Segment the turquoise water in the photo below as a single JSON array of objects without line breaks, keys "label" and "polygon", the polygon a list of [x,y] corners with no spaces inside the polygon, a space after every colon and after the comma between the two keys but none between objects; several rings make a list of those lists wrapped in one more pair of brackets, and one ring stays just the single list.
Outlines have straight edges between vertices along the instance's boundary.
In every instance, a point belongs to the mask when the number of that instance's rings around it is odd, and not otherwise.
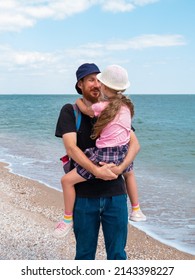
[{"label": "turquoise water", "polygon": [[[135,108],[135,116],[133,122],[141,146],[141,150],[135,161],[135,169],[139,190],[140,203],[143,211],[147,215],[148,221],[141,223],[132,224],[159,240],[181,250],[195,255],[195,129],[195,95],[131,95]],[[55,189],[61,190],[60,181],[63,171],[59,159],[64,153],[62,141],[54,136],[57,118],[62,105],[69,102],[73,103],[78,96],[73,95],[0,95],[0,161],[10,162],[12,172],[40,181]]]}]

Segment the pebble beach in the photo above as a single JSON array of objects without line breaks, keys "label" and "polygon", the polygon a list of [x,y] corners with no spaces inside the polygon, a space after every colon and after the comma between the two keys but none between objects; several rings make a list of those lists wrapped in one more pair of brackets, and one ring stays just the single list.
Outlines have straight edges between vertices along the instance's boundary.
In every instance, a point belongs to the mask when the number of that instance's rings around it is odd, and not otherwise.
[{"label": "pebble beach", "polygon": [[[63,211],[63,201],[62,192],[50,188],[43,184],[12,173],[9,170],[8,165],[4,163],[0,163],[0,224],[0,260],[74,260],[75,250],[75,241],[73,232],[70,233],[68,239],[55,239],[52,234],[55,224],[61,219]],[[164,244],[154,239],[131,225],[129,225],[128,238],[126,249],[128,260],[195,260],[195,256],[180,251]],[[100,229],[96,259],[101,260],[106,259],[106,255],[102,233]]]}]

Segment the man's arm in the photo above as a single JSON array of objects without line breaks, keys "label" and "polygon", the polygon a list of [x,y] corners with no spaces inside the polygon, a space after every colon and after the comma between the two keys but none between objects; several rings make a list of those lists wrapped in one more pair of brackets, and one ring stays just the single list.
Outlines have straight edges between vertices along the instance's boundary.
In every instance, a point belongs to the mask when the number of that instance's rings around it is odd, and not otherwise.
[{"label": "man's arm", "polygon": [[111,163],[100,167],[95,165],[92,161],[90,161],[80,148],[76,145],[76,133],[74,132],[70,132],[72,133],[67,133],[63,135],[63,141],[67,154],[76,162],[91,173],[97,178],[99,178],[105,180],[111,180],[115,179],[119,176],[117,175],[111,171],[111,167],[116,165]]},{"label": "man's arm", "polygon": [[133,161],[138,153],[140,149],[140,145],[138,140],[134,132],[134,131],[131,130],[131,138],[129,147],[128,152],[126,156],[121,164],[117,166],[113,166],[112,169],[113,172],[118,175],[123,173],[123,169],[124,171]]}]

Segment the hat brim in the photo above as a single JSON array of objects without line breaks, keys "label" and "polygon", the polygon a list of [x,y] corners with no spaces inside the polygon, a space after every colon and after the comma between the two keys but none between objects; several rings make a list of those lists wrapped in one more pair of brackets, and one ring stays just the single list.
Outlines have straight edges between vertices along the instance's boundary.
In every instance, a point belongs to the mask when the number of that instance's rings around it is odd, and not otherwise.
[{"label": "hat brim", "polygon": [[103,84],[109,88],[114,90],[123,91],[130,87],[130,82],[128,82],[125,86],[121,87],[119,87],[115,85],[111,84],[107,81],[103,79],[102,74],[103,73],[98,73],[97,75],[97,79]]},{"label": "hat brim", "polygon": [[82,95],[82,91],[81,90],[78,86],[78,81],[75,85],[75,88],[78,93]]}]

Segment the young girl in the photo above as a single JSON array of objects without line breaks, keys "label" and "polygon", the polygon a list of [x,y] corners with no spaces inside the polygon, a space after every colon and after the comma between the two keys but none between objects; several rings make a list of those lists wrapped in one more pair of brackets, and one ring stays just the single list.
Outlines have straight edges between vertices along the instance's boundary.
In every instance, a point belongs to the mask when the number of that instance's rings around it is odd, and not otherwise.
[{"label": "young girl", "polygon": [[[96,147],[89,148],[85,152],[88,158],[97,165],[101,162],[114,163],[118,165],[122,162],[126,155],[129,147],[131,126],[131,119],[134,114],[134,107],[130,99],[121,94],[131,85],[128,79],[128,75],[125,69],[117,65],[110,65],[101,73],[97,74],[97,78],[101,83],[101,101],[92,105],[91,107],[87,107],[79,98],[76,103],[80,110],[82,112],[92,117],[97,116],[98,118],[93,128],[92,139],[96,139]],[[81,182],[95,178],[93,174],[90,173],[82,167],[75,163],[75,168],[63,176],[61,180],[64,195],[65,209],[64,220],[57,224],[54,233],[56,237],[62,237],[66,235],[72,227],[73,223],[73,211],[75,199],[75,192],[74,185]],[[133,170],[133,163],[131,163],[123,172],[127,187],[127,192],[130,197],[133,189],[134,191],[134,199],[135,203],[130,202],[137,205],[132,205],[140,218],[140,220],[145,220],[146,218],[140,210],[137,195],[137,188]]]}]

